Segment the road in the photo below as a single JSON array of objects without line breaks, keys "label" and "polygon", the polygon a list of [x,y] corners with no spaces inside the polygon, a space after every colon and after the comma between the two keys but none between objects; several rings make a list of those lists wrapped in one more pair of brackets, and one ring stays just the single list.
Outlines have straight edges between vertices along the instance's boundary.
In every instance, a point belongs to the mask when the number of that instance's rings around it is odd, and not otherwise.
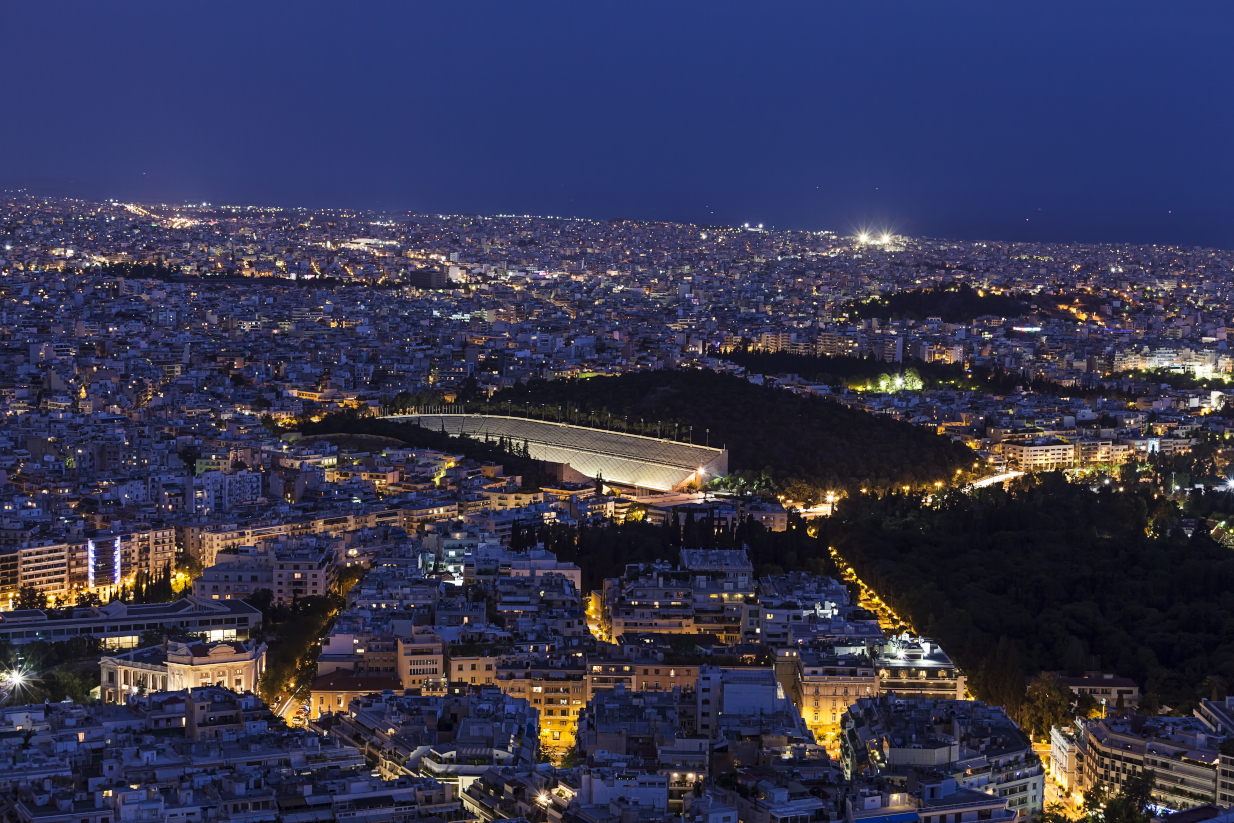
[{"label": "road", "polygon": [[1057,803],[1062,805],[1066,815],[1071,819],[1077,820],[1083,816],[1082,804],[1076,801],[1074,797],[1066,792],[1054,782],[1050,775],[1045,775],[1045,781],[1044,802],[1046,806]]},{"label": "road", "polygon": [[298,706],[302,699],[300,695],[303,690],[299,688],[290,694],[288,698],[281,703],[275,712],[275,716],[285,720],[287,712],[290,711],[292,706]]},{"label": "road", "polygon": [[1019,477],[1024,476],[1024,472],[1016,471],[1010,471],[1004,473],[988,476],[972,482],[966,488],[968,489],[985,487],[1008,481]]},{"label": "road", "polygon": [[842,578],[846,582],[855,582],[859,588],[858,604],[876,615],[881,628],[887,633],[896,633],[911,628],[906,620],[899,617],[877,594],[858,578],[852,567],[835,551],[834,547],[829,547],[830,554],[840,569]]}]

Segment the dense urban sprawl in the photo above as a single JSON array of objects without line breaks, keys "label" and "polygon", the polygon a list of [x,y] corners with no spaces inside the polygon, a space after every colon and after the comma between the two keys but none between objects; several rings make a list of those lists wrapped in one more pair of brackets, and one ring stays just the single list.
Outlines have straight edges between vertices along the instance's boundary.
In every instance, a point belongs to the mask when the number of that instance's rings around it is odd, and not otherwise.
[{"label": "dense urban sprawl", "polygon": [[[918,425],[974,450],[965,487],[1024,473],[1133,466],[1208,451],[1205,469],[1171,474],[1165,488],[1224,484],[1216,441],[1225,434],[1233,255],[1212,249],[979,242],[549,217],[393,215],[354,211],[99,203],[8,195],[0,203],[0,644],[9,669],[0,716],[0,783],[8,819],[48,823],[135,820],[511,820],[599,823],[675,820],[705,823],[957,823],[1026,819],[1054,806],[1075,814],[1082,796],[1113,798],[1151,772],[1151,800],[1165,809],[1234,805],[1234,701],[1215,693],[1186,718],[1140,712],[1141,686],[1112,672],[1042,672],[1021,715],[971,697],[968,676],[935,639],[918,635],[843,564],[805,571],[753,563],[746,543],[788,536],[859,490],[751,495],[725,484],[729,449],[700,433],[560,409],[535,421],[472,411],[503,391],[546,381],[704,368]],[[303,428],[342,413],[425,420],[435,447],[346,432],[304,437]],[[597,580],[585,534],[621,525],[664,546],[661,558],[618,565],[611,541]],[[93,699],[57,701],[51,655],[58,669],[99,672]],[[813,374],[858,359],[875,374],[824,381]]]}]

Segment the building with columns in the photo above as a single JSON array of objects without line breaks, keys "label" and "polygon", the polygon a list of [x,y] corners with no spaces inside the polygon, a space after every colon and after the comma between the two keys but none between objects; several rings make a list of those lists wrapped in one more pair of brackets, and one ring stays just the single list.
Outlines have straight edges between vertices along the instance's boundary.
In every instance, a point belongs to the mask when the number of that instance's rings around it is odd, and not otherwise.
[{"label": "building with columns", "polygon": [[188,643],[169,640],[163,644],[103,657],[100,661],[101,676],[100,699],[105,703],[126,704],[133,695],[215,686],[223,687],[241,693],[255,691],[264,668],[266,649],[265,643],[248,642]]}]

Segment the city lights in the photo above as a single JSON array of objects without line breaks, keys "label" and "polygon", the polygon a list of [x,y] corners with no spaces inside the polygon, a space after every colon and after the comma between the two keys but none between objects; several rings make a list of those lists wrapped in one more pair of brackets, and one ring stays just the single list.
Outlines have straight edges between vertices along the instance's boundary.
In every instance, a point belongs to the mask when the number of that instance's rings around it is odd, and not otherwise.
[{"label": "city lights", "polygon": [[[854,569],[880,569],[879,534],[894,529],[920,555],[933,518],[986,509],[979,521],[1001,534],[1000,510],[1057,482],[1030,475],[1055,470],[1092,489],[1149,499],[1146,545],[1172,538],[1193,487],[1234,492],[1224,447],[1225,389],[1231,370],[1220,294],[1189,273],[1225,260],[1185,249],[1137,252],[1136,268],[1104,265],[1121,247],[981,243],[906,237],[874,223],[850,232],[779,232],[762,223],[701,227],[622,221],[105,204],[87,221],[64,204],[11,200],[0,323],[21,344],[1,366],[0,423],[12,487],[0,500],[11,520],[45,523],[46,544],[13,553],[17,579],[49,582],[10,592],[9,607],[103,627],[108,655],[149,641],[150,615],[189,588],[195,611],[238,607],[268,586],[275,603],[246,615],[209,616],[209,642],[292,637],[286,628],[319,619],[321,636],[294,639],[304,669],[285,670],[268,690],[276,716],[305,731],[324,713],[349,726],[355,706],[314,686],[313,660],[383,668],[385,701],[410,687],[445,698],[494,687],[545,756],[558,763],[588,744],[578,730],[600,702],[638,700],[640,713],[694,691],[713,642],[754,670],[769,658],[748,648],[766,643],[790,661],[840,654],[815,629],[869,640],[869,661],[819,669],[865,669],[868,685],[897,692],[946,679],[946,697],[968,698],[956,665],[939,648],[957,641],[914,636],[913,621],[951,631],[943,609],[917,603],[912,586],[932,582],[924,564],[910,577],[879,574],[875,593]],[[844,711],[856,694],[808,695],[767,677],[767,703],[837,756]],[[443,630],[416,622],[411,636],[431,654],[401,662],[389,620],[418,607],[412,587],[450,591]],[[18,665],[0,676],[9,703],[37,696],[56,679]],[[100,683],[102,703],[123,704],[150,693],[146,669]],[[320,563],[274,569],[269,558],[328,551],[342,589],[334,593]],[[570,804],[569,785],[531,781],[533,805]],[[500,617],[501,657],[463,654]],[[597,654],[571,638],[583,632],[607,643],[625,642],[630,659]],[[1122,285],[1149,261],[1161,288],[1138,290]],[[638,530],[652,527],[664,554],[648,565]],[[740,704],[710,715],[713,730],[738,721]],[[812,756],[795,746],[773,747],[776,763]],[[669,771],[674,786],[713,779],[706,774]],[[810,434],[814,419],[839,433],[826,442]],[[182,556],[201,560],[204,570],[167,565]],[[946,678],[917,662],[948,660]],[[236,685],[222,665],[208,682]],[[798,683],[826,678],[802,664]]]}]

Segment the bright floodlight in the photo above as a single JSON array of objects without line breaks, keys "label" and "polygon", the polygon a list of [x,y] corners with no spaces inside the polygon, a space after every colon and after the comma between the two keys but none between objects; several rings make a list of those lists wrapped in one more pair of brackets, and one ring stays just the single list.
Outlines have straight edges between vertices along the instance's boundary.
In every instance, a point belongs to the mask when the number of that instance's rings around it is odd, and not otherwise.
[{"label": "bright floodlight", "polygon": [[869,237],[868,233],[861,233],[858,238],[860,242],[864,243],[868,241]]},{"label": "bright floodlight", "polygon": [[12,671],[9,675],[9,680],[12,685],[19,686],[24,683],[24,675],[19,671]]},{"label": "bright floodlight", "polygon": [[888,234],[884,233],[881,238],[881,243],[886,244],[890,242],[891,236]]}]

